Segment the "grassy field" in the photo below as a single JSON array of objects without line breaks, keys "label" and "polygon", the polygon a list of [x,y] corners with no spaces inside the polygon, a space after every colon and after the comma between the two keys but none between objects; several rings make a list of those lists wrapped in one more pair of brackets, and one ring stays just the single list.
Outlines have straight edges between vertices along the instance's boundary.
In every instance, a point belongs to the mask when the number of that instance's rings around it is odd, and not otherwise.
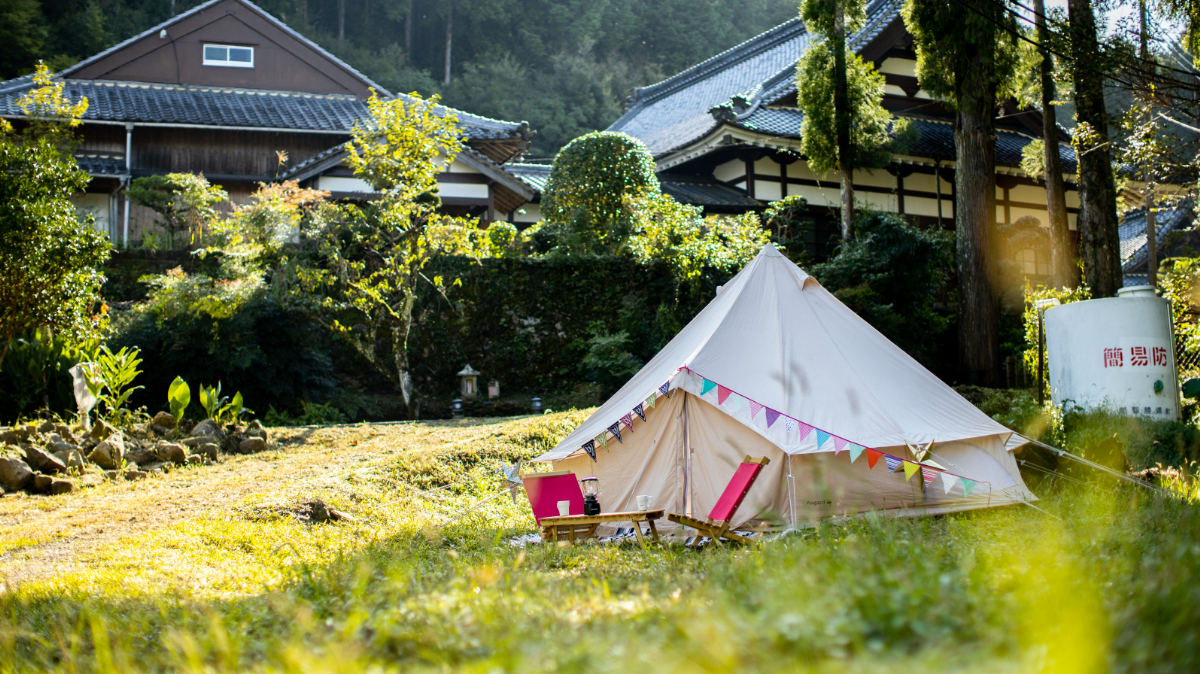
[{"label": "grassy field", "polygon": [[[529,419],[280,430],[282,449],[136,483],[113,483],[56,499],[22,496],[0,498],[0,671],[191,671],[382,672],[386,671],[809,672],[1179,672],[1200,670],[1200,513],[1190,504],[1100,483],[1046,496],[1038,510],[1012,508],[916,520],[874,518],[785,537],[756,549],[691,551],[675,546],[511,546],[508,539],[534,530],[526,501],[502,496],[468,508],[500,489],[499,462],[527,458],[548,449],[587,414],[574,412]],[[288,508],[316,497],[355,520],[307,525],[288,515]]]}]

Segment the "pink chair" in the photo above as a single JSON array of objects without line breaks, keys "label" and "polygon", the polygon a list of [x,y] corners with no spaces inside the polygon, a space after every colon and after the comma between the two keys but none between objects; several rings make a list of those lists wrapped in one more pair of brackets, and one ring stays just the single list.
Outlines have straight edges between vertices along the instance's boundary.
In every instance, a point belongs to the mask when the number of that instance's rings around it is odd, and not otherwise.
[{"label": "pink chair", "polygon": [[583,515],[583,497],[579,482],[575,475],[569,471],[558,471],[554,472],[523,474],[522,479],[534,515],[539,527],[543,518],[559,517],[558,502],[565,500],[570,502],[569,515]]},{"label": "pink chair", "polygon": [[710,512],[707,521],[702,521],[674,513],[667,513],[668,520],[697,529],[699,534],[709,536],[713,542],[720,544],[722,538],[732,542],[751,543],[749,539],[729,531],[734,516],[748,492],[769,460],[765,457],[755,459],[747,455],[737,469],[727,486]]}]

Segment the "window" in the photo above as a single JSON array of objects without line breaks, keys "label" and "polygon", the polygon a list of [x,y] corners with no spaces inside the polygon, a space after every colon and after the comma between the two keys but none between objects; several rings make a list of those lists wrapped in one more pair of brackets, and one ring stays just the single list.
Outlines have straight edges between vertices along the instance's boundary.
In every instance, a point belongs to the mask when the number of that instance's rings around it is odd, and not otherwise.
[{"label": "window", "polygon": [[1016,261],[1023,274],[1028,275],[1050,275],[1049,261],[1046,258],[1045,254],[1038,250],[1026,248],[1016,252]]},{"label": "window", "polygon": [[254,67],[254,49],[250,47],[205,44],[203,55],[203,65],[210,66],[238,67],[249,68]]}]

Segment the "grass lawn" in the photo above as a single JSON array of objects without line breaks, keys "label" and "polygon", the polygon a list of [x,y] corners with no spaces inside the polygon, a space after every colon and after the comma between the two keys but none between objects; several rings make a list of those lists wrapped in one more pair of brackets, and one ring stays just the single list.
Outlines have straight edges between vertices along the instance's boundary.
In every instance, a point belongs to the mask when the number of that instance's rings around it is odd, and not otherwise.
[{"label": "grass lawn", "polygon": [[[586,410],[522,419],[276,430],[282,449],[132,483],[114,483],[62,497],[13,496],[0,499],[0,671],[240,671],[337,672],[381,671],[826,672],[1180,672],[1200,670],[1200,515],[1193,505],[1103,483],[1049,495],[1038,505],[1050,513],[1014,508],[914,520],[874,518],[793,535],[754,549],[687,550],[676,546],[510,546],[510,537],[534,531],[526,501],[503,496],[469,507],[500,489],[499,462],[531,457],[550,447],[586,416]],[[288,506],[315,498],[353,516],[355,521],[307,525],[286,514]]]}]

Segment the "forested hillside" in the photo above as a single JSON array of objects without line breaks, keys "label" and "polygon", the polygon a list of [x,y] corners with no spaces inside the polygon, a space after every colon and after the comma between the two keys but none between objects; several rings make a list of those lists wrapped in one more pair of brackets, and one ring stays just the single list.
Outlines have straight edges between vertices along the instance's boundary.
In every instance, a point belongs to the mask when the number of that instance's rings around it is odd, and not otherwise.
[{"label": "forested hillside", "polygon": [[[621,114],[623,102],[634,87],[653,83],[796,15],[795,0],[261,0],[258,4],[392,91],[440,93],[448,104],[482,115],[529,122],[539,133],[530,154],[547,158],[573,137],[605,127]],[[192,0],[0,0],[0,73],[5,79],[31,71],[37,59],[44,59],[57,70],[167,19],[200,3]]]}]

